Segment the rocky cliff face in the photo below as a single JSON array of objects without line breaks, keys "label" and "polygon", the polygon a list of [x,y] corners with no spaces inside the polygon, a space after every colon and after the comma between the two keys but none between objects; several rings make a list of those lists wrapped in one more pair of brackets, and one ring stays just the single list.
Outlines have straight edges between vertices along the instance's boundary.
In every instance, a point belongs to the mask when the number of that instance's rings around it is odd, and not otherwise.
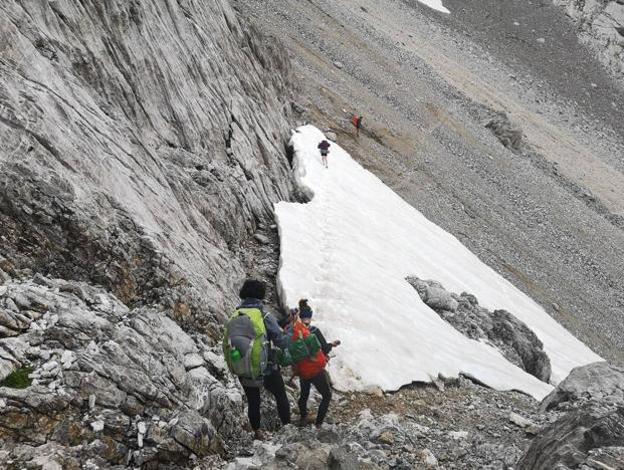
[{"label": "rocky cliff face", "polygon": [[240,396],[230,395],[213,353],[220,326],[235,300],[235,288],[245,274],[241,247],[258,226],[272,220],[272,203],[291,194],[284,140],[289,130],[289,65],[283,53],[238,19],[226,0],[95,1],[61,0],[40,3],[15,0],[0,4],[0,353],[0,380],[28,366],[33,368],[34,384],[21,392],[2,386],[0,433],[6,451],[20,444],[35,450],[7,456],[16,465],[45,454],[36,450],[44,442],[52,455],[74,455],[72,462],[50,459],[67,469],[96,457],[109,465],[165,460],[181,462],[190,456],[223,450],[220,441],[240,423],[229,414],[240,415]]},{"label": "rocky cliff face", "polygon": [[[282,140],[288,130],[280,97],[286,94],[287,61],[280,51],[262,43],[253,31],[240,24],[226,1],[211,2],[162,0],[157,2],[70,1],[2,3],[0,67],[0,214],[4,255],[16,266],[64,278],[86,280],[106,286],[127,304],[162,298],[165,289],[174,286],[198,289],[204,316],[219,311],[243,270],[233,254],[259,221],[270,216],[273,202],[290,194]],[[179,306],[179,315],[199,313]]]},{"label": "rocky cliff face", "polygon": [[587,44],[597,54],[599,58],[613,74],[620,84],[624,86],[624,0],[554,0],[555,4],[565,8],[566,13],[577,25],[580,39]]}]

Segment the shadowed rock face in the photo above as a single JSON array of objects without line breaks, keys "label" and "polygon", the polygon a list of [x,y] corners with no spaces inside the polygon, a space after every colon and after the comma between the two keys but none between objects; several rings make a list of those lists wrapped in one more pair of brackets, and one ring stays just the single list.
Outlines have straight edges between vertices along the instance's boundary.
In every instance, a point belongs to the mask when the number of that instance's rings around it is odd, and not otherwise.
[{"label": "shadowed rock face", "polygon": [[624,407],[604,407],[593,405],[586,405],[581,408],[569,413],[542,432],[533,442],[530,448],[518,464],[517,468],[523,470],[535,470],[591,468],[621,468],[622,460],[624,456]]},{"label": "shadowed rock face", "polygon": [[438,282],[429,280],[422,280],[416,277],[408,277],[407,281],[411,284],[425,303],[456,329],[468,337],[475,340],[485,340],[498,350],[511,362],[532,375],[543,381],[548,382],[551,374],[551,368],[549,359],[543,348],[543,344],[531,329],[524,323],[505,310],[497,310],[491,312],[480,306],[475,296],[465,292],[460,295],[449,292]]},{"label": "shadowed rock face", "polygon": [[241,397],[215,353],[223,320],[234,306],[236,289],[246,273],[240,250],[257,226],[272,221],[272,203],[291,197],[284,143],[289,131],[289,64],[284,52],[239,21],[227,0],[58,0],[43,2],[15,0],[0,3],[0,381],[18,367],[33,366],[33,385],[23,390],[0,387],[0,455],[16,463],[78,469],[89,459],[102,466],[175,462],[185,466],[189,456],[226,452],[224,442],[241,433]]},{"label": "shadowed rock face", "polygon": [[[0,226],[2,254],[16,266],[62,278],[84,280],[104,285],[128,305],[164,299],[175,308],[181,317],[220,311],[243,273],[235,252],[260,221],[271,217],[273,202],[290,196],[283,142],[289,129],[284,116],[289,70],[285,55],[238,20],[227,1],[94,1],[59,0],[51,2],[4,1],[0,7]],[[173,286],[180,295],[168,292]]]},{"label": "shadowed rock face", "polygon": [[544,410],[556,409],[566,411],[564,415],[541,432],[535,439],[516,467],[521,470],[572,469],[583,468],[618,469],[623,468],[624,456],[624,377],[622,369],[603,363],[595,363],[574,369],[566,379],[543,401],[541,405]]}]

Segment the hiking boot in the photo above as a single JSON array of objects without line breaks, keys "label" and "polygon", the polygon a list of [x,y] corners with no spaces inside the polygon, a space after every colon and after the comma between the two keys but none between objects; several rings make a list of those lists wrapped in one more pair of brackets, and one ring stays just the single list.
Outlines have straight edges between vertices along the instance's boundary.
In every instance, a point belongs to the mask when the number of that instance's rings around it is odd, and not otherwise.
[{"label": "hiking boot", "polygon": [[304,427],[308,425],[313,424],[315,421],[315,416],[311,416],[309,415],[305,417],[302,417],[299,422],[299,426]]},{"label": "hiking boot", "polygon": [[267,435],[266,434],[263,430],[259,429],[258,429],[254,431],[254,440],[263,441],[264,441],[267,439]]}]

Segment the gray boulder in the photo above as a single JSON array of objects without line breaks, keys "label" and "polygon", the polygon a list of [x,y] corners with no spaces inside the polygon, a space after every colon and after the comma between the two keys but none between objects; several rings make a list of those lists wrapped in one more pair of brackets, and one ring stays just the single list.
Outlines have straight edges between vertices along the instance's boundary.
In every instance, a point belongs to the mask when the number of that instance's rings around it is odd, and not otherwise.
[{"label": "gray boulder", "polygon": [[604,401],[624,404],[624,368],[613,366],[605,362],[600,362],[578,367],[572,370],[566,379],[559,384],[542,402],[541,406],[543,410],[549,410],[564,405],[574,405],[582,401]]},{"label": "gray boulder", "polygon": [[624,469],[624,370],[601,362],[575,368],[541,404],[542,410],[568,410],[563,416],[540,432],[516,467],[521,470],[572,469]]},{"label": "gray boulder", "polygon": [[489,117],[485,125],[504,146],[515,152],[521,152],[525,144],[524,141],[525,139],[522,130],[513,125],[505,112],[492,112]]},{"label": "gray boulder", "polygon": [[456,311],[459,303],[452,295],[450,292],[446,291],[440,283],[430,280],[423,280],[412,276],[407,278],[407,281],[416,289],[424,303],[435,310],[442,310],[452,312]]},{"label": "gray boulder", "polygon": [[623,460],[616,460],[615,466],[610,465],[618,455],[622,456],[624,447],[624,406],[605,407],[595,404],[589,404],[571,411],[541,432],[533,441],[531,445],[516,467],[519,470],[583,469],[624,469]]}]

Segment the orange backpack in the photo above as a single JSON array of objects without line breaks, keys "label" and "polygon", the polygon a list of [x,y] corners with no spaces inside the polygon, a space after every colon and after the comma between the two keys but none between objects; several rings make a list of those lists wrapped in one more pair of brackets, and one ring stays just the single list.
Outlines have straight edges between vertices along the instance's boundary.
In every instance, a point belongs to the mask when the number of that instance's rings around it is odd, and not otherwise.
[{"label": "orange backpack", "polygon": [[[320,373],[325,367],[327,363],[327,358],[325,354],[322,350],[319,350],[315,357],[305,359],[293,366],[294,373],[304,379],[311,379]],[[293,340],[304,339],[308,337],[311,333],[307,326],[303,322],[299,321],[293,326]]]}]

